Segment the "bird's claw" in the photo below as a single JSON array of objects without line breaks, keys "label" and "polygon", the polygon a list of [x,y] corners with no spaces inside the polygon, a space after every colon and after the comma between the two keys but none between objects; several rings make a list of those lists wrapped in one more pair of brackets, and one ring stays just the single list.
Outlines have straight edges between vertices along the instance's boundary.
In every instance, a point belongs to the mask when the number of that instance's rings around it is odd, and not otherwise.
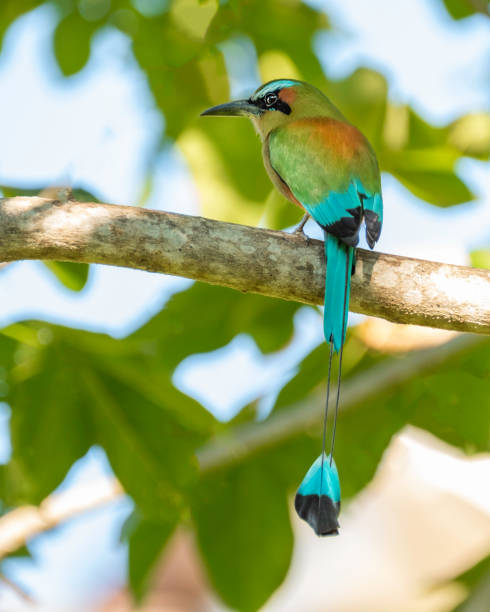
[{"label": "bird's claw", "polygon": [[310,216],[307,212],[303,217],[301,221],[298,225],[293,232],[293,234],[297,235],[301,235],[305,238],[308,238],[307,237],[304,231],[304,227]]}]

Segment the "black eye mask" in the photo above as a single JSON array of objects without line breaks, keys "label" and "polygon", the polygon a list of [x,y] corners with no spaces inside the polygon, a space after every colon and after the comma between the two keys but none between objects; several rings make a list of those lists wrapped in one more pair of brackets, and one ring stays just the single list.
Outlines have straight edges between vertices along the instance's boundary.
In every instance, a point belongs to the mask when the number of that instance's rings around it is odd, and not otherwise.
[{"label": "black eye mask", "polygon": [[[279,111],[287,115],[291,114],[291,107],[287,103],[280,99],[278,93],[279,89],[275,92],[268,92],[264,97],[258,98],[254,100],[251,98],[247,101],[252,104],[253,104],[263,111],[271,111],[269,110]],[[272,93],[276,96],[276,101],[272,104],[268,105],[266,102],[267,97],[271,96]]]}]

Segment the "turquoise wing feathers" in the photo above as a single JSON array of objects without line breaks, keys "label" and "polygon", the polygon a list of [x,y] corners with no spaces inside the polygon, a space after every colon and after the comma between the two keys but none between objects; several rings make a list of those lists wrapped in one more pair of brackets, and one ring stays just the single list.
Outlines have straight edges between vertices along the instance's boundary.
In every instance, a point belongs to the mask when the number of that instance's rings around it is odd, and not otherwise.
[{"label": "turquoise wing feathers", "polygon": [[365,138],[358,130],[346,122],[327,118],[298,120],[270,133],[268,141],[268,154],[271,167],[289,188],[294,196],[318,224],[349,246],[356,246],[362,219],[366,221],[366,235],[370,246],[374,246],[381,232],[382,216],[382,202],[379,170],[374,152]]}]

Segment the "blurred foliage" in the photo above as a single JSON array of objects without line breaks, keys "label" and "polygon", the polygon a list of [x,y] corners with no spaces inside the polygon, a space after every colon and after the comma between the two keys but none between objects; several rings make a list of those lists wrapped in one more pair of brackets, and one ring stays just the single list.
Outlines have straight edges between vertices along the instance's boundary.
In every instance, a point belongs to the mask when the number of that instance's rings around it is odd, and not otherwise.
[{"label": "blurred foliage", "polygon": [[453,19],[460,20],[473,15],[476,13],[480,13],[488,16],[490,14],[489,9],[489,4],[487,0],[443,0],[446,9]]},{"label": "blurred foliage", "polygon": [[64,286],[73,291],[81,291],[84,287],[88,279],[89,265],[71,262],[43,261],[44,265],[51,271]]},{"label": "blurred foliage", "polygon": [[[158,315],[125,339],[116,340],[107,336],[34,321],[14,324],[0,331],[1,399],[11,405],[12,458],[0,471],[0,493],[6,507],[39,502],[61,483],[71,465],[96,443],[104,449],[115,473],[138,506],[137,516],[129,527],[129,579],[137,598],[141,599],[161,551],[177,523],[192,524],[211,580],[223,600],[235,610],[257,610],[280,583],[287,572],[292,546],[288,499],[319,446],[319,431],[295,433],[289,439],[254,452],[248,459],[208,471],[198,478],[195,452],[217,434],[238,433],[240,424],[253,418],[253,410],[229,423],[218,423],[201,405],[173,387],[172,376],[178,364],[189,354],[202,354],[226,345],[237,333],[249,333],[265,355],[284,347],[292,335],[292,315],[299,305],[236,292],[222,288],[197,284],[173,297]],[[488,449],[490,341],[481,340],[474,348],[464,350],[401,386],[380,393],[340,416],[341,441],[336,451],[345,499],[354,495],[369,482],[392,435],[410,422],[471,453]],[[322,344],[297,365],[297,372],[279,395],[275,410],[281,410],[320,391],[325,385],[326,346]],[[371,351],[352,329],[345,347],[345,379],[395,357]],[[198,304],[203,317],[196,317],[194,305]]]},{"label": "blurred foliage", "polygon": [[490,599],[490,557],[489,555],[473,567],[456,578],[457,582],[465,586],[467,590],[468,596],[456,608],[453,612],[487,612]]},{"label": "blurred foliage", "polygon": [[192,508],[198,543],[208,569],[212,583],[222,598],[231,608],[251,612],[260,608],[286,576],[293,548],[293,537],[290,522],[287,496],[291,489],[277,467],[264,456],[213,473],[202,478],[192,498]]},{"label": "blurred foliage", "polygon": [[178,524],[179,517],[177,513],[164,521],[158,521],[145,518],[136,511],[131,514],[123,527],[123,539],[127,539],[129,547],[128,570],[128,581],[136,602],[140,603],[146,593],[151,587],[151,582],[157,565],[160,560],[162,552]]},{"label": "blurred foliage", "polygon": [[474,251],[470,254],[471,260],[471,266],[484,269],[490,269],[490,248],[485,249],[479,249]]},{"label": "blurred foliage", "polygon": [[[228,423],[220,423],[201,405],[173,385],[174,369],[190,355],[204,355],[229,344],[238,334],[249,334],[264,355],[286,348],[294,332],[293,318],[300,305],[197,284],[173,297],[157,315],[125,339],[116,340],[108,336],[35,321],[20,322],[0,330],[0,400],[10,404],[12,453],[9,463],[0,467],[0,495],[4,510],[23,503],[37,504],[62,482],[69,468],[95,444],[103,448],[115,473],[137,506],[123,530],[129,544],[128,580],[138,602],[144,596],[161,553],[177,525],[195,529],[201,556],[219,596],[234,610],[257,610],[281,583],[287,571],[293,544],[289,515],[290,497],[319,447],[318,431],[294,433],[291,438],[258,450],[244,459],[200,473],[195,452],[219,435],[234,437],[256,418],[258,397]],[[82,70],[90,59],[95,34],[112,27],[129,37],[133,53],[166,124],[159,149],[174,143],[184,153],[199,190],[203,214],[220,219],[283,228],[295,223],[301,214],[272,189],[261,162],[258,140],[247,121],[203,120],[198,115],[206,107],[229,99],[230,68],[238,45],[262,81],[280,77],[302,78],[320,87],[369,138],[377,152],[382,169],[392,174],[415,195],[437,206],[453,206],[473,199],[473,193],[454,171],[462,156],[488,159],[490,144],[489,116],[474,112],[443,126],[432,126],[410,107],[389,101],[387,81],[382,74],[362,66],[340,81],[326,76],[313,49],[316,35],[329,33],[328,16],[299,0],[50,0],[5,0],[0,5],[0,39],[17,16],[45,3],[54,7],[58,19],[51,46],[62,76],[68,78]],[[382,391],[340,416],[337,456],[345,498],[353,496],[370,481],[391,437],[410,422],[469,452],[488,450],[490,343],[484,339],[400,386]],[[300,401],[313,401],[324,386],[328,351],[323,343],[299,361],[277,397],[271,418]],[[381,363],[404,359],[371,350],[352,328],[344,352],[344,376],[346,380]],[[66,286],[79,291],[87,279],[88,267],[55,262],[48,266]],[[474,12],[477,1],[444,0],[451,15],[458,20]],[[4,196],[46,194],[45,189],[1,186]],[[74,190],[76,200],[96,200],[90,192]],[[472,263],[484,261],[485,251],[475,252]]]}]

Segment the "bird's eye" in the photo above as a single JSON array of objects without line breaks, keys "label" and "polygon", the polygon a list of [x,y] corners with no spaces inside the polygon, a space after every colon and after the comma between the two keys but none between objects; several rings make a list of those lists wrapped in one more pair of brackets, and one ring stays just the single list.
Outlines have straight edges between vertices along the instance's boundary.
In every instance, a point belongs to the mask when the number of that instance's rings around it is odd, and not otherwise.
[{"label": "bird's eye", "polygon": [[265,99],[265,103],[267,107],[271,107],[272,106],[276,103],[277,99],[277,95],[273,93],[270,93],[266,95]]}]

